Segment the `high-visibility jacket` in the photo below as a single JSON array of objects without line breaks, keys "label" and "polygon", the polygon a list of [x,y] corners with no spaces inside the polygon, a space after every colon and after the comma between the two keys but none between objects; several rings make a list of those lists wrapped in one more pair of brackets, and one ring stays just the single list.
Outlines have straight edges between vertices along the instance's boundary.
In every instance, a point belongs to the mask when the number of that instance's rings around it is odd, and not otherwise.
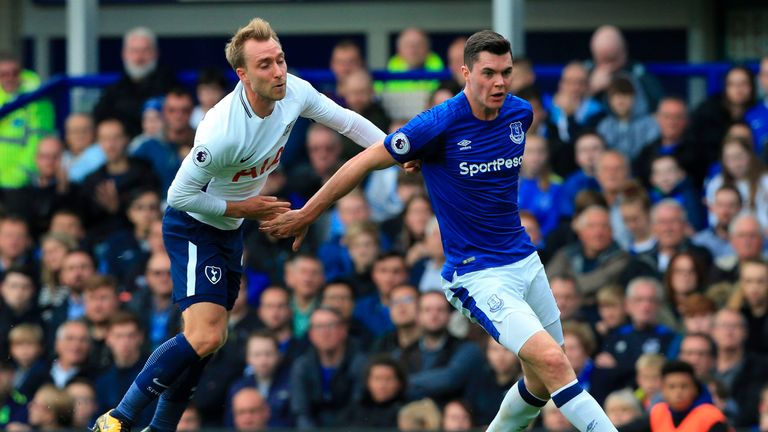
[{"label": "high-visibility jacket", "polygon": [[677,427],[674,424],[671,410],[666,402],[661,402],[654,405],[651,410],[650,414],[651,432],[706,432],[717,423],[727,421],[724,415],[718,408],[711,404],[707,403],[702,404],[694,408],[683,420]]},{"label": "high-visibility jacket", "polygon": [[[431,92],[438,88],[440,83],[439,80],[391,80],[386,82],[376,82],[374,86],[377,93],[386,92],[416,92],[418,91]],[[435,52],[430,52],[425,60],[422,71],[433,72],[440,72],[444,70],[444,64],[441,58]],[[404,72],[409,71],[409,67],[403,58],[399,55],[395,55],[388,61],[387,68],[387,72]]]},{"label": "high-visibility jacket", "polygon": [[[41,99],[30,103],[0,118],[0,188],[18,188],[26,185],[36,171],[35,157],[39,141],[45,136],[52,133],[54,129],[54,112],[52,104],[47,100]],[[22,94],[32,92],[40,86],[40,79],[33,71],[23,70],[20,77],[21,85],[15,94],[8,93],[0,87],[0,106],[12,101]]]}]

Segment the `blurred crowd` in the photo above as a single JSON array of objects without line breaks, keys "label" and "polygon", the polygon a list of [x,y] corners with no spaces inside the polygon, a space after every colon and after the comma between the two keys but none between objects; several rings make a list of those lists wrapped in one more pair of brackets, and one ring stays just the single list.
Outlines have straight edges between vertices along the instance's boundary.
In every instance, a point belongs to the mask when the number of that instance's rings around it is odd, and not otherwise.
[{"label": "blurred crowd", "polygon": [[[768,177],[768,57],[761,59],[757,78],[749,67],[733,66],[725,76],[724,90],[695,107],[669,93],[632,57],[619,29],[606,25],[593,32],[590,57],[566,64],[554,94],[539,92],[532,63],[524,58],[515,59],[513,94],[531,102],[535,115],[527,140],[518,191],[522,222],[540,252],[564,323],[565,349],[581,383],[604,407],[618,426],[646,415],[654,404],[668,400],[661,371],[671,359],[688,363],[695,373],[696,385],[688,406],[709,401],[723,412],[733,428],[768,432]],[[59,134],[50,101],[38,100],[0,119],[0,426],[10,432],[91,426],[94,416],[116,405],[142,367],[148,353],[178,332],[181,314],[171,301],[170,261],[163,245],[161,222],[168,187],[193,144],[196,124],[233,87],[222,70],[202,70],[194,91],[179,85],[174,72],[160,62],[155,35],[147,28],[136,28],[123,35],[123,77],[104,91],[92,112],[69,113]],[[393,168],[373,173],[313,226],[300,254],[290,253],[291,239],[277,240],[246,223],[244,273],[239,298],[229,317],[229,340],[210,363],[178,429],[192,431],[204,427],[232,427],[238,430],[343,426],[458,431],[487,425],[522,369],[517,358],[452,310],[440,288],[440,269],[444,261],[439,229],[420,175]],[[391,133],[408,120],[381,102],[408,98],[426,109],[454,96],[463,87],[463,37],[454,41],[445,53],[433,53],[427,33],[412,27],[401,31],[388,71],[450,71],[452,79],[374,81],[355,42],[339,41],[328,62],[337,82],[317,89]],[[280,163],[261,193],[287,199],[300,208],[359,147],[323,125],[297,122]],[[0,54],[0,106],[40,86],[39,78],[11,54]],[[537,431],[566,432],[572,428],[553,405],[545,406]],[[151,405],[139,425],[151,420]]]}]

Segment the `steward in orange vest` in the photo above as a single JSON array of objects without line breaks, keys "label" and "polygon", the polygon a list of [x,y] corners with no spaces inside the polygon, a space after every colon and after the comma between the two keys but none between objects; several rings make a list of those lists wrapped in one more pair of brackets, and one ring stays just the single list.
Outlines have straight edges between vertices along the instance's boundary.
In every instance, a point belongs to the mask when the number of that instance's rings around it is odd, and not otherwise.
[{"label": "steward in orange vest", "polygon": [[660,432],[727,432],[731,430],[723,413],[709,401],[709,397],[703,397],[692,367],[687,363],[680,361],[674,360],[666,363],[662,369],[662,395],[664,401],[656,404],[651,408],[650,414],[619,429],[622,432],[637,432],[641,431]]}]

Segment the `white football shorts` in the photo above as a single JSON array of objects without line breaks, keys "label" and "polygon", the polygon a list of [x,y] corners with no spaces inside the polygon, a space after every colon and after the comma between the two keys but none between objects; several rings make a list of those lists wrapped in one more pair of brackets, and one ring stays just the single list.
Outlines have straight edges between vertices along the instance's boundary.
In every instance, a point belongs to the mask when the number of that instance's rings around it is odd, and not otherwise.
[{"label": "white football shorts", "polygon": [[443,289],[449,302],[472,321],[480,325],[503,346],[517,354],[528,339],[538,331],[546,330],[560,346],[564,343],[560,315],[543,266],[537,253],[535,252],[522,260],[505,266],[490,268],[459,275],[455,272],[451,281],[443,280]]}]

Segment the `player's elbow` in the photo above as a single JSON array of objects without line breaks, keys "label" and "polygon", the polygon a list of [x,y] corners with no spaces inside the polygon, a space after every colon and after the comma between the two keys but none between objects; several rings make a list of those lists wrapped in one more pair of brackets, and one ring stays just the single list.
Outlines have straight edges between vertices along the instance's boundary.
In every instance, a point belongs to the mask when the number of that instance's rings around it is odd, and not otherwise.
[{"label": "player's elbow", "polygon": [[167,198],[167,202],[169,206],[175,209],[180,210],[184,210],[184,205],[187,201],[182,197],[185,196],[172,186],[168,191]]}]

